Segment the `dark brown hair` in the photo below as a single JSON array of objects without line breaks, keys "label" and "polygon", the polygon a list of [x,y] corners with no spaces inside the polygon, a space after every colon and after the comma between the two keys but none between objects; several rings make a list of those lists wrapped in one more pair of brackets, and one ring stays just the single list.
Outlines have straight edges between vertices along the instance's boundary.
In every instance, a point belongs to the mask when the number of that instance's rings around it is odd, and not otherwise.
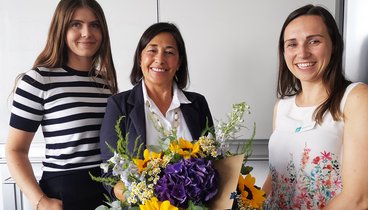
[{"label": "dark brown hair", "polygon": [[282,27],[278,45],[279,69],[277,90],[278,98],[282,99],[288,96],[296,95],[302,91],[301,83],[290,71],[287,66],[284,57],[284,32],[289,23],[300,16],[312,15],[321,17],[328,31],[328,33],[332,42],[332,53],[329,64],[327,66],[323,74],[323,83],[327,89],[328,97],[322,104],[318,106],[314,113],[314,118],[318,123],[322,123],[324,114],[328,111],[330,111],[334,120],[337,121],[342,119],[342,114],[340,110],[340,104],[346,88],[351,82],[347,80],[343,74],[342,64],[343,48],[343,41],[338,29],[337,25],[332,15],[325,9],[323,7],[311,5],[307,5],[293,11],[286,19]]}]

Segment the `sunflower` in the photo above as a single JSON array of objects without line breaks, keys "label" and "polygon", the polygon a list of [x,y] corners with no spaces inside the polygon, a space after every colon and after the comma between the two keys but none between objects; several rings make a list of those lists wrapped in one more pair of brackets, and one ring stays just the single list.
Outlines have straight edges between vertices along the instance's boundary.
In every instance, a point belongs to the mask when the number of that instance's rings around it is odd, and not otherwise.
[{"label": "sunflower", "polygon": [[194,143],[194,144],[182,138],[179,138],[179,141],[173,141],[169,146],[170,151],[171,151],[174,153],[180,154],[182,156],[186,159],[188,159],[191,157],[197,157],[197,155],[200,150],[200,146],[199,142]]},{"label": "sunflower", "polygon": [[262,207],[262,205],[265,200],[265,192],[262,190],[258,189],[255,185],[255,178],[253,177],[249,174],[247,174],[245,178],[241,175],[239,176],[238,187],[241,193],[241,199],[244,205],[248,207],[257,209]]},{"label": "sunflower", "polygon": [[170,204],[171,203],[167,200],[162,202],[158,201],[159,200],[155,197],[152,197],[151,200],[146,201],[144,205],[140,205],[139,204],[140,210],[178,210],[178,208]]},{"label": "sunflower", "polygon": [[162,157],[162,153],[159,153],[151,152],[147,149],[145,149],[144,152],[144,160],[140,159],[133,159],[133,161],[138,168],[139,172],[142,172],[147,166],[148,162],[149,162],[154,159],[160,159]]}]

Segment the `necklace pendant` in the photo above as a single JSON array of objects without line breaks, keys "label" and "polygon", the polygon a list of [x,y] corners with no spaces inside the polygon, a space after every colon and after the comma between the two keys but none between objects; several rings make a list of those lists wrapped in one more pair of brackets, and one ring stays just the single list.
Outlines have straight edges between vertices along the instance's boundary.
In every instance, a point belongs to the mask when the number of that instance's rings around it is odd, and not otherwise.
[{"label": "necklace pendant", "polygon": [[[146,104],[146,105],[149,111],[148,112],[150,115],[151,120],[152,118],[152,122],[158,129],[158,130],[162,131],[166,130],[165,129],[162,122],[161,121],[159,116],[152,110],[150,102],[147,99]],[[176,135],[177,129],[179,126],[179,112],[178,114],[179,108],[177,108],[174,110],[173,121],[171,127],[172,127],[170,132],[169,130],[169,133],[172,133]]]}]

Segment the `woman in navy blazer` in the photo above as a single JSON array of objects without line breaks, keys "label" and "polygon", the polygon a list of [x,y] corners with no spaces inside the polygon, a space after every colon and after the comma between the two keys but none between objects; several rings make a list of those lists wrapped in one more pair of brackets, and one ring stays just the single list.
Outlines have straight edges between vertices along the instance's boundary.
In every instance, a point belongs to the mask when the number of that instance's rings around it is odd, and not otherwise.
[{"label": "woman in navy blazer", "polygon": [[[120,127],[123,133],[123,136],[128,133],[129,141],[129,149],[132,153],[134,146],[135,140],[138,136],[139,145],[141,143],[146,143],[146,127],[143,96],[141,82],[129,90],[118,94],[109,98],[107,107],[100,134],[101,154],[105,161],[112,157],[113,155],[107,146],[106,143],[116,148],[117,135],[114,127],[117,121],[120,116],[125,116],[121,122]],[[208,125],[213,127],[213,122],[209,108],[205,97],[197,93],[184,91],[185,96],[192,102],[189,104],[181,104],[180,108],[186,121],[193,139],[198,139],[203,131],[206,127],[206,121],[208,118]]]},{"label": "woman in navy blazer", "polygon": [[199,138],[202,133],[206,128],[207,122],[209,127],[213,127],[213,120],[205,97],[197,93],[184,91],[187,86],[189,78],[187,59],[184,41],[177,27],[170,23],[156,23],[149,27],[143,34],[137,46],[134,58],[134,64],[130,75],[131,83],[135,86],[130,90],[120,93],[109,98],[100,134],[101,155],[104,162],[110,159],[113,155],[109,149],[107,144],[115,148],[118,137],[115,129],[115,125],[119,117],[124,116],[120,124],[120,128],[124,137],[128,133],[129,144],[128,145],[130,152],[133,152],[135,141],[138,137],[139,144],[147,145],[158,144],[160,133],[157,129],[157,126],[165,130],[176,130],[177,137],[182,137],[188,140],[195,140]]}]

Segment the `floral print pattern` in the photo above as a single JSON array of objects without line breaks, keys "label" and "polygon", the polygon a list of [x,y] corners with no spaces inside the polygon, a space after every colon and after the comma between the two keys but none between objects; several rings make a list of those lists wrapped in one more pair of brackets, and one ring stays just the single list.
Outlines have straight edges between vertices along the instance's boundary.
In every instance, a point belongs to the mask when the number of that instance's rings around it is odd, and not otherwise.
[{"label": "floral print pattern", "polygon": [[321,209],[326,206],[327,202],[336,195],[341,192],[342,184],[339,161],[336,155],[326,151],[320,152],[320,154],[312,158],[310,155],[311,149],[305,146],[299,168],[298,170],[293,161],[292,154],[289,162],[287,165],[286,173],[284,174],[279,173],[271,164],[270,168],[272,179],[272,194],[265,203],[265,209]]}]

